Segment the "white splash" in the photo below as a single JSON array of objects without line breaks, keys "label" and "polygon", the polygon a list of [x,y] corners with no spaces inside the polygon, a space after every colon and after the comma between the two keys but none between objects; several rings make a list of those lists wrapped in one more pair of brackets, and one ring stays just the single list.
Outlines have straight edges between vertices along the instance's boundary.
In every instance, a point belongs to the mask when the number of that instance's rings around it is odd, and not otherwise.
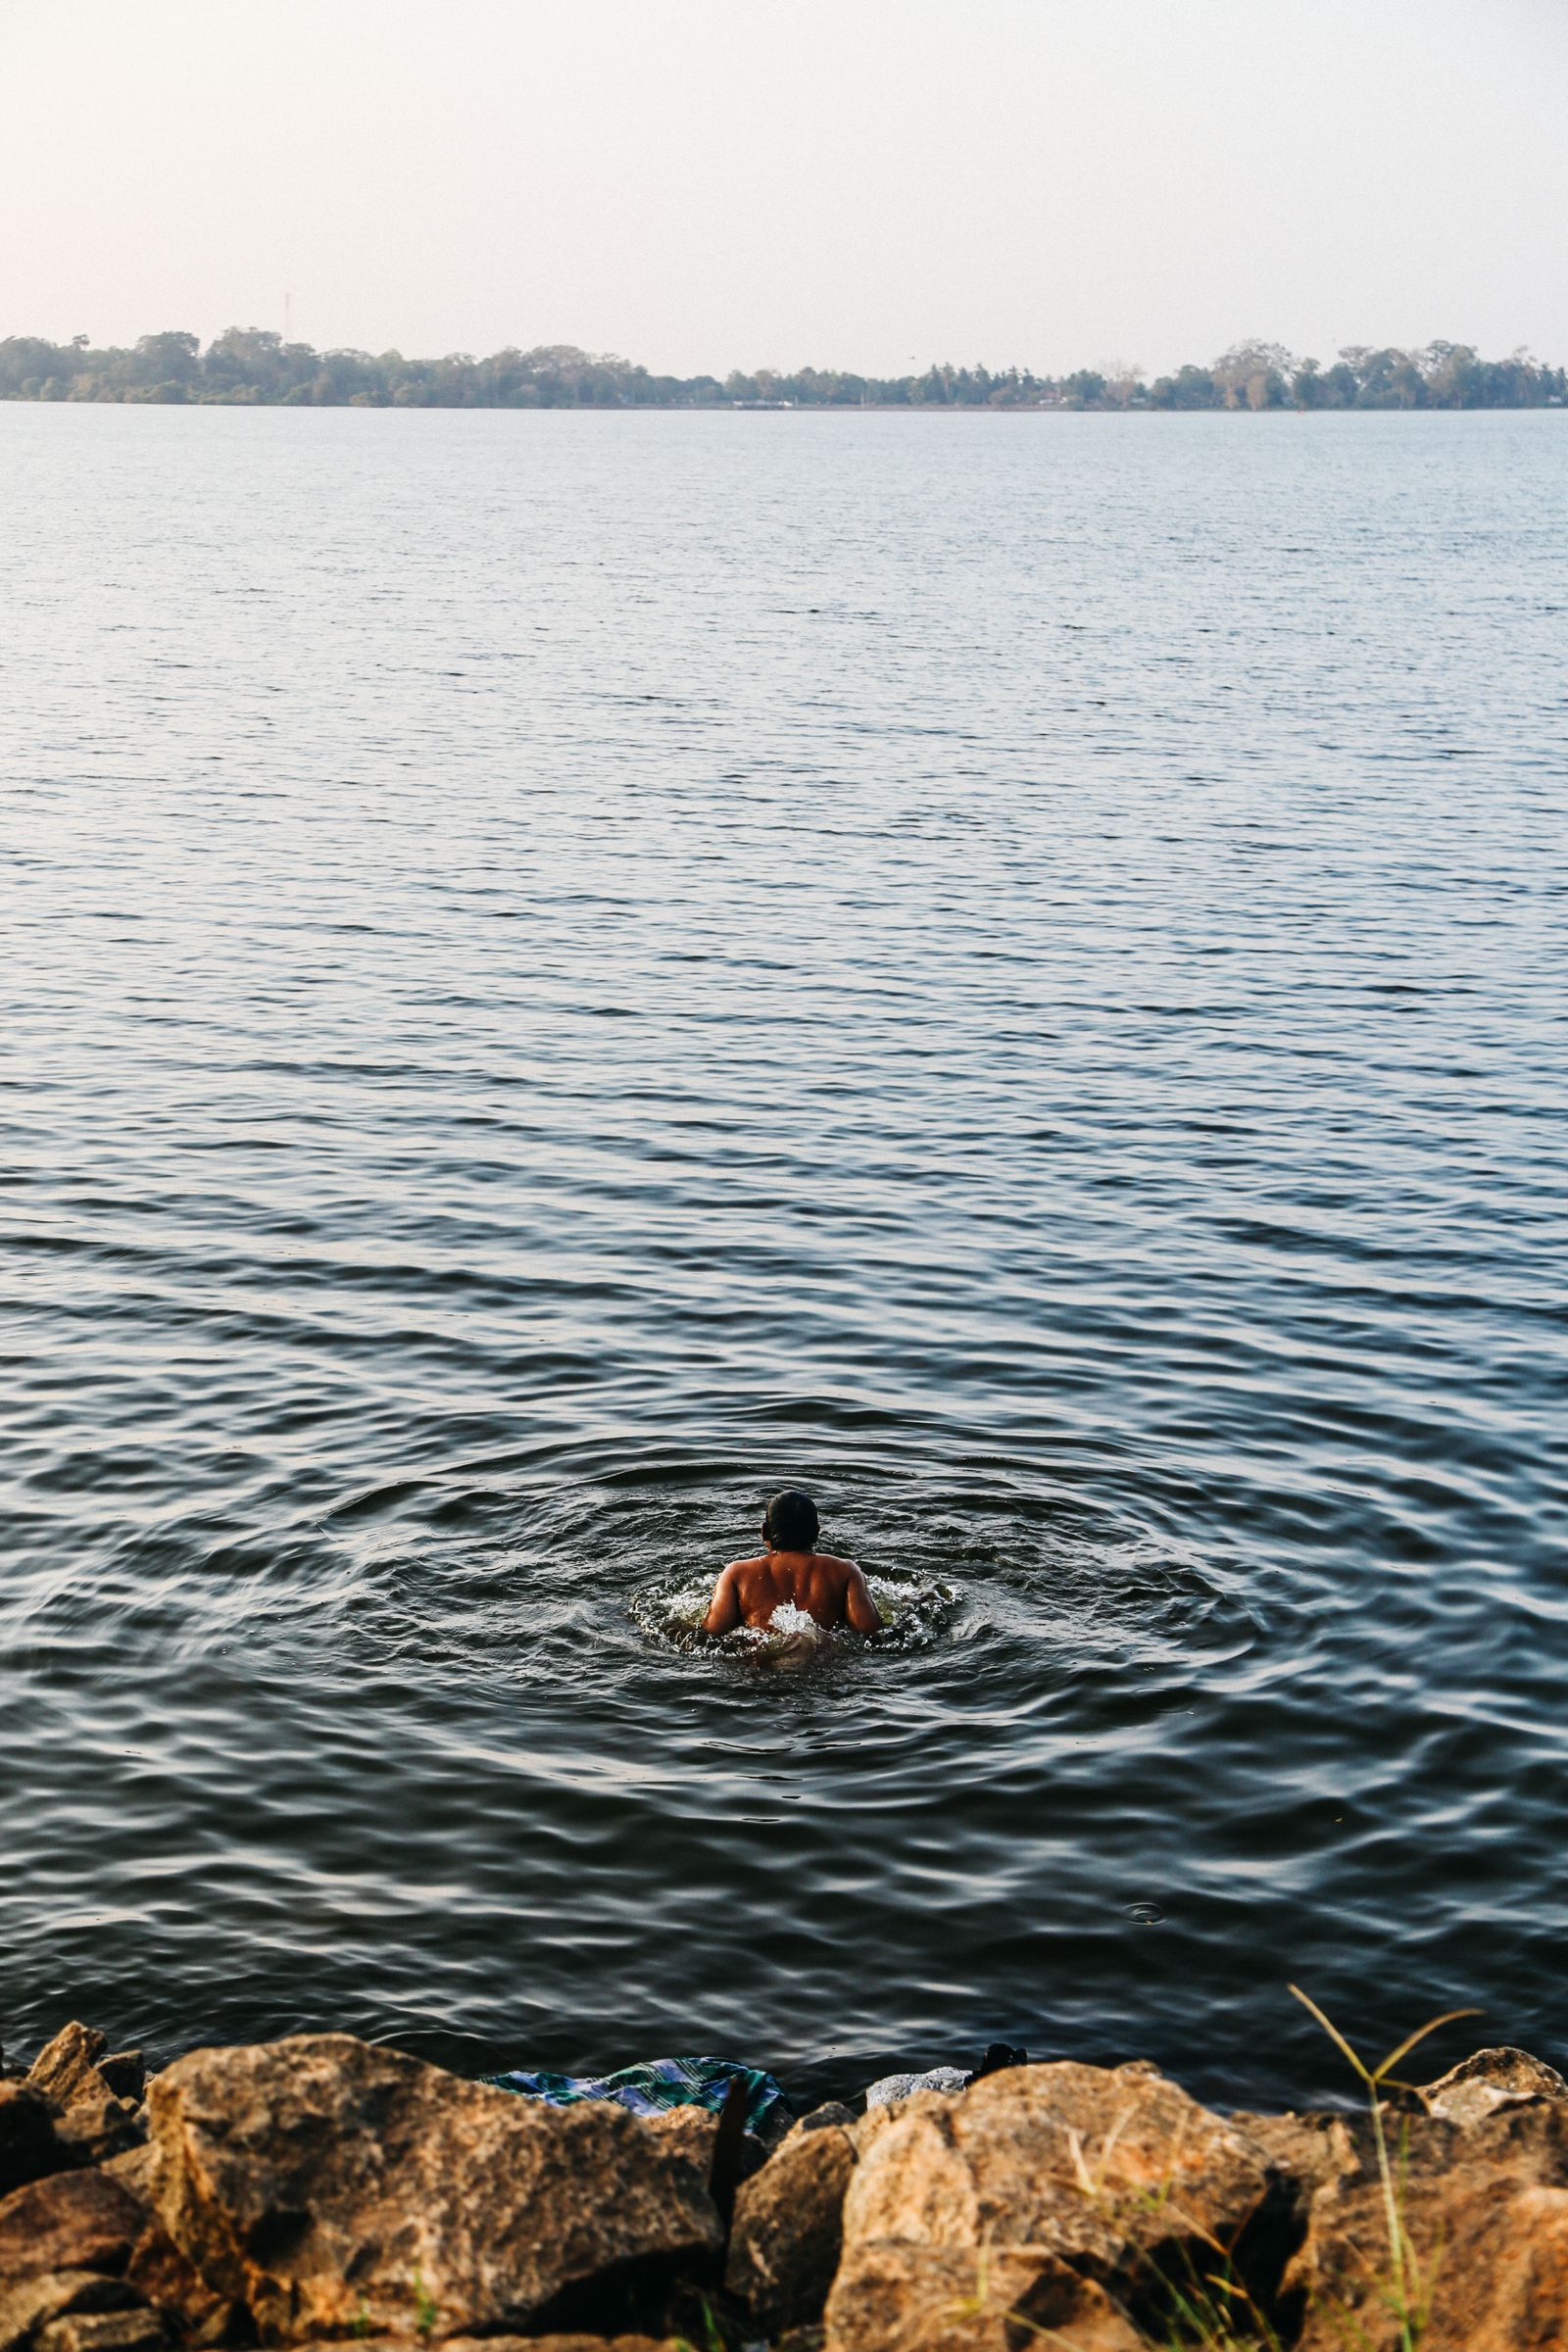
[{"label": "white splash", "polygon": [[769,1634],[780,1637],[813,1636],[821,1634],[823,1630],[809,1612],[789,1601],[781,1601],[774,1607],[766,1629]]}]

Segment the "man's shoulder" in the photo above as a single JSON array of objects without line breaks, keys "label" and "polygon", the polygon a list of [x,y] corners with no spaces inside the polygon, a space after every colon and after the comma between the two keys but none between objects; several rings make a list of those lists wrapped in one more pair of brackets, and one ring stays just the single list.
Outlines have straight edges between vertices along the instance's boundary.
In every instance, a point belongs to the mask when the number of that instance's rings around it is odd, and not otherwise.
[{"label": "man's shoulder", "polygon": [[858,1572],[857,1562],[846,1556],[823,1553],[816,1553],[814,1557],[817,1565],[842,1579]]}]

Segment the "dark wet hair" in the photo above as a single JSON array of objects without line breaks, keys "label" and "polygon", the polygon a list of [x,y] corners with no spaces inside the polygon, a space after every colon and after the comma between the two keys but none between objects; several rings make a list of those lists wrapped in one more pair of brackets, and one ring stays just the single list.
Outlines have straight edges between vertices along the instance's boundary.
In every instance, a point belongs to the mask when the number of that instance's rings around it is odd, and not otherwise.
[{"label": "dark wet hair", "polygon": [[769,1544],[778,1549],[808,1549],[813,1546],[819,1528],[818,1512],[809,1495],[800,1490],[788,1489],[774,1495],[767,1504],[763,1522],[763,1534]]}]

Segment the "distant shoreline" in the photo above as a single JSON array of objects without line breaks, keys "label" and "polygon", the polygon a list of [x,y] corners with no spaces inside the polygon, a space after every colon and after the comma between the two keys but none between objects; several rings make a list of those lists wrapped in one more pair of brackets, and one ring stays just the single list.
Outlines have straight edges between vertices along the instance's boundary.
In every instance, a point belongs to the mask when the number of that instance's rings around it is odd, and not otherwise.
[{"label": "distant shoreline", "polygon": [[[1063,404],[989,408],[919,404],[877,403],[772,406],[758,404],[645,402],[618,407],[597,403],[404,403],[360,401],[305,403],[246,400],[58,399],[0,393],[0,407],[86,408],[93,407],[173,408],[185,411],[241,412],[287,410],[297,414],[506,415],[552,415],[602,417],[700,416],[714,418],[744,415],[853,417],[958,418],[965,417],[1023,418],[1102,416],[1220,416],[1231,413],[1221,410],[1175,410],[1143,403],[1121,410]],[[1421,416],[1568,414],[1568,399],[1544,403],[1497,403],[1470,409],[1314,411],[1288,406],[1267,413],[1295,419],[1351,415]]]},{"label": "distant shoreline", "polygon": [[722,413],[818,411],[904,413],[1313,413],[1550,408],[1568,407],[1568,371],[1517,352],[1502,360],[1484,361],[1473,346],[1440,341],[1416,350],[1348,346],[1329,368],[1259,340],[1240,343],[1205,367],[1189,365],[1152,380],[1127,362],[1050,378],[1025,369],[940,366],[893,379],[812,368],[678,377],[654,374],[640,365],[562,344],[422,360],[350,350],[321,351],[264,330],[231,328],[203,348],[195,335],[174,331],[143,336],[133,347],[92,347],[84,335],[64,344],[23,335],[0,340],[0,401],[69,404],[483,409],[658,410]]}]

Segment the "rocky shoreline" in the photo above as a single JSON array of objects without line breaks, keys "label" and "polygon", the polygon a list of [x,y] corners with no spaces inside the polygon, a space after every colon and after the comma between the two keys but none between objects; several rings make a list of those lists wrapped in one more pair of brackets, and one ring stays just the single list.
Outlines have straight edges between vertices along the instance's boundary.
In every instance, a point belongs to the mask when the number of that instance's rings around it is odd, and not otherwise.
[{"label": "rocky shoreline", "polygon": [[769,2149],[742,2132],[740,2115],[683,2107],[646,2121],[603,2100],[558,2110],[341,2034],[192,2052],[149,2078],[139,2055],[72,2023],[24,2070],[0,2068],[0,2352],[218,2352],[221,2346],[361,2344],[366,2352],[488,2351],[733,2352],[765,2345],[795,2352],[1134,2352],[1151,2345],[1299,2347],[1299,2352],[1501,2352],[1568,2346],[1568,2082],[1520,2050],[1485,2050],[1417,2092],[1389,2092],[1376,2114],[1215,2114],[1150,2066],[1020,2065],[860,2112],[836,2102],[801,2119]]}]

